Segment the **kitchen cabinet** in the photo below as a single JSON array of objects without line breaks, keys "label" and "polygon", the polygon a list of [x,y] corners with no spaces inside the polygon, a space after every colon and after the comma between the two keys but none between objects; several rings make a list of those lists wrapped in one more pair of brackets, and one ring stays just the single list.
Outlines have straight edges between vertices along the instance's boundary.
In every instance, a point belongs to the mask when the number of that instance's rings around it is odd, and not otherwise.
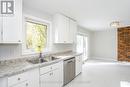
[{"label": "kitchen cabinet", "polygon": [[30,70],[27,72],[28,74],[29,87],[39,87],[39,81],[40,83],[39,78],[39,68],[35,68],[35,69]]},{"label": "kitchen cabinet", "polygon": [[57,70],[54,70],[45,74],[40,77],[41,83],[41,87],[60,87],[59,82],[59,69],[55,69]]},{"label": "kitchen cabinet", "polygon": [[[2,20],[1,9],[0,10],[0,43],[2,39],[2,34],[1,36],[2,32],[1,34],[2,28]],[[0,1],[0,6],[1,4],[1,0]]]},{"label": "kitchen cabinet", "polygon": [[[51,66],[47,66],[47,68],[43,68],[42,70],[45,69],[43,70],[48,70],[50,71],[49,72],[42,74],[44,73],[41,73],[40,78],[40,87],[62,87],[63,85],[63,62],[60,62],[60,63],[49,65]],[[54,69],[55,68],[52,68],[56,66],[58,66],[58,67]],[[50,67],[51,69],[50,70],[48,69],[46,69]]]},{"label": "kitchen cabinet", "polygon": [[[0,14],[0,31],[2,31],[2,18]],[[2,32],[0,32],[0,43],[2,40]]]},{"label": "kitchen cabinet", "polygon": [[0,79],[0,87],[39,87],[39,68],[35,68],[37,69],[33,69],[29,71],[21,73],[22,74],[19,74],[7,77],[1,78]]},{"label": "kitchen cabinet", "polygon": [[68,17],[65,16],[60,14],[56,14],[54,17],[53,24],[53,26],[55,30],[55,35],[54,39],[55,39],[54,43],[73,43],[74,42],[74,38],[76,38],[75,32],[77,28],[76,21],[73,20]]},{"label": "kitchen cabinet", "polygon": [[12,87],[32,87],[28,85],[28,81],[26,81],[21,83],[20,83],[13,86],[9,86]]},{"label": "kitchen cabinet", "polygon": [[76,63],[76,70],[75,68],[76,72],[75,70],[76,74],[75,73],[76,77],[78,75],[82,72],[82,55],[79,55],[75,57],[76,61],[75,65]]},{"label": "kitchen cabinet", "polygon": [[70,36],[69,34],[68,40],[70,43],[74,43],[75,40],[76,42],[76,35],[77,29],[77,25],[76,21],[70,19],[69,22],[70,23],[69,30]]},{"label": "kitchen cabinet", "polygon": [[3,16],[2,19],[2,26],[1,31],[2,35],[1,33],[0,37],[2,37],[2,41],[1,39],[0,43],[21,43],[22,41],[22,0],[14,0],[14,14],[10,14],[9,16],[9,14],[5,15],[1,15]]},{"label": "kitchen cabinet", "polygon": [[[27,81],[28,81],[28,73],[26,72],[23,73],[11,76],[7,78],[8,82],[8,87],[11,87],[24,82]],[[29,84],[28,82],[27,84]]]},{"label": "kitchen cabinet", "polygon": [[8,82],[7,77],[3,77],[5,78],[0,78],[0,87],[8,87]]}]

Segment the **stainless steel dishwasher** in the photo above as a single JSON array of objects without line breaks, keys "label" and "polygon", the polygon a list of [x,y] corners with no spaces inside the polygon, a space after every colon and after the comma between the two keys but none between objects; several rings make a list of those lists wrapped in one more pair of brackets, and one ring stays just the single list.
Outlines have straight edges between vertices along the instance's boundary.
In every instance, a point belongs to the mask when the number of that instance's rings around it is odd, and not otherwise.
[{"label": "stainless steel dishwasher", "polygon": [[64,85],[66,85],[67,84],[75,78],[75,57],[65,60],[64,61]]}]

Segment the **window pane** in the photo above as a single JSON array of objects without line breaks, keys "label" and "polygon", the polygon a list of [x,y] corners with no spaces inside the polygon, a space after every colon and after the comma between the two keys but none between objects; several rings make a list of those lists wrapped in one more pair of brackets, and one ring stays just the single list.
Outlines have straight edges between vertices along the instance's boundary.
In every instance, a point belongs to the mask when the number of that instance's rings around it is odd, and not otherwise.
[{"label": "window pane", "polygon": [[47,26],[41,24],[30,22],[26,22],[26,45],[27,49],[32,49],[30,50],[37,51],[38,52],[44,50],[42,49],[46,47],[47,39]]},{"label": "window pane", "polygon": [[77,52],[83,52],[83,37],[81,35],[77,35]]}]

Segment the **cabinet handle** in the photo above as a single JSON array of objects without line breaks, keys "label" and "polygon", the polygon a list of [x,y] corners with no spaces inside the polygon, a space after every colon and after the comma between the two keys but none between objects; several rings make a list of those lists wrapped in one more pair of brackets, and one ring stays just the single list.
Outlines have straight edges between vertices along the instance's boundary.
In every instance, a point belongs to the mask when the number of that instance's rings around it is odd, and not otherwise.
[{"label": "cabinet handle", "polygon": [[18,80],[21,80],[19,77]]},{"label": "cabinet handle", "polygon": [[28,86],[28,83],[26,83],[26,86]]}]

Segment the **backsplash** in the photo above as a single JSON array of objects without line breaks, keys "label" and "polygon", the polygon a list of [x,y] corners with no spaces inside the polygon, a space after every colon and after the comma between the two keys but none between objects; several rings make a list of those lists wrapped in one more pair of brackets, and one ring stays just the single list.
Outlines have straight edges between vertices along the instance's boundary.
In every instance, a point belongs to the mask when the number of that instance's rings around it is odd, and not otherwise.
[{"label": "backsplash", "polygon": [[[7,44],[5,45],[0,45],[0,60],[9,59],[14,59],[12,58],[16,59],[14,58],[20,58],[22,55],[22,49],[21,45],[16,44],[12,45],[11,44]],[[73,50],[73,46],[69,44],[65,45],[64,44],[60,45],[56,44],[57,45],[53,45],[49,47],[49,51],[50,50],[49,52],[59,52],[71,50]]]},{"label": "backsplash", "polygon": [[0,59],[3,59],[15,57],[20,57],[22,49],[21,51],[21,45],[16,44],[18,45],[14,44],[16,45],[11,45],[7,44],[5,45],[0,45]]}]

